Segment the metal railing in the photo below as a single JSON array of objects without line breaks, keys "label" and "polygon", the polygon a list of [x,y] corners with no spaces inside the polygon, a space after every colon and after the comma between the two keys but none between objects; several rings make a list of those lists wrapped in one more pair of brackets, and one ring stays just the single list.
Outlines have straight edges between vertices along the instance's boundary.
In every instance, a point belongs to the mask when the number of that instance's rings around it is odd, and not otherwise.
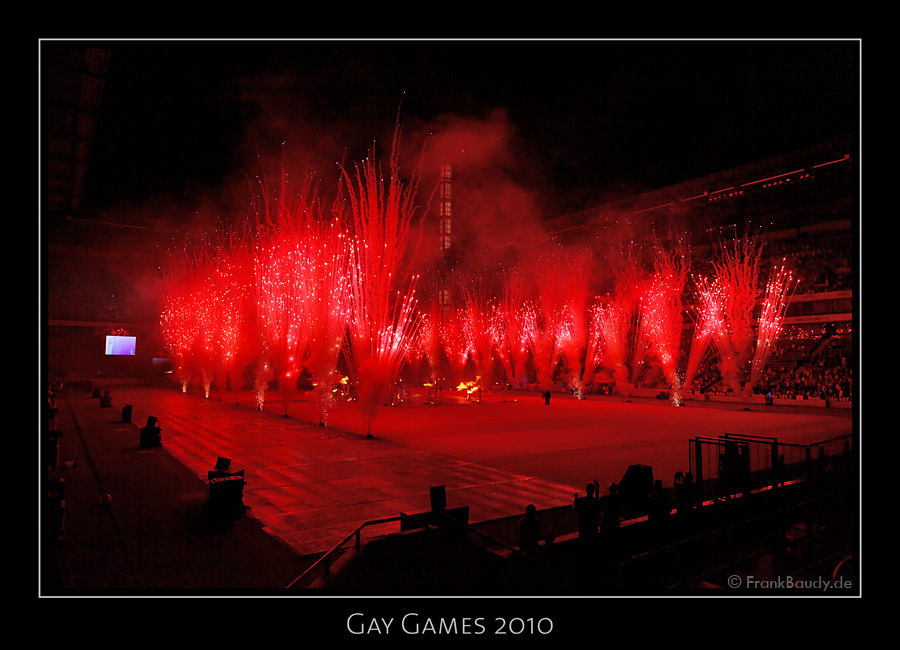
[{"label": "metal railing", "polygon": [[689,441],[689,461],[695,487],[696,504],[719,499],[727,499],[736,494],[747,494],[761,490],[777,489],[789,483],[809,480],[837,459],[849,456],[851,443],[849,435],[807,445],[802,445],[779,442],[776,438],[725,433],[718,438],[697,437]]},{"label": "metal railing", "polygon": [[618,587],[627,590],[636,588],[671,589],[686,586],[692,582],[737,566],[755,557],[767,555],[779,548],[784,548],[797,543],[786,539],[781,533],[792,515],[802,519],[804,511],[819,501],[817,497],[738,521],[724,525],[624,558],[619,565],[617,575]]},{"label": "metal railing", "polygon": [[[513,556],[523,557],[537,566],[541,566],[545,569],[553,569],[546,562],[470,526],[440,511],[426,513],[431,521],[420,529],[425,530],[435,525],[456,527],[464,531],[472,543],[487,552],[495,552],[501,551]],[[358,550],[362,545],[361,539],[363,529],[370,526],[402,521],[404,515],[393,517],[366,521],[343,538],[288,585],[286,589],[297,588],[302,585],[318,571],[324,569],[323,575],[330,576],[334,557],[351,539],[355,539],[354,548]]]},{"label": "metal railing", "polygon": [[286,587],[286,589],[291,589],[303,583],[305,579],[319,569],[324,567],[324,575],[329,576],[333,556],[340,551],[349,540],[355,538],[355,543],[354,547],[358,550],[361,546],[361,534],[363,529],[369,526],[382,524],[396,521],[400,522],[401,516],[399,516],[367,521],[361,524],[353,531],[344,537],[321,557],[290,583]]}]

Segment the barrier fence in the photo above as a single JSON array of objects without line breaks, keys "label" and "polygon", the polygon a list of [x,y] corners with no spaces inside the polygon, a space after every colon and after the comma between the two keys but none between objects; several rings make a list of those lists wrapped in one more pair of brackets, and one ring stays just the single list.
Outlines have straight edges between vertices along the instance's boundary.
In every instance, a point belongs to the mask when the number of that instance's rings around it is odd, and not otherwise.
[{"label": "barrier fence", "polygon": [[690,440],[689,463],[695,486],[695,505],[746,495],[765,490],[777,489],[787,484],[809,480],[839,470],[845,470],[851,450],[851,436],[843,436],[808,445],[801,445],[779,442],[777,438],[726,433],[717,438],[699,437]]}]

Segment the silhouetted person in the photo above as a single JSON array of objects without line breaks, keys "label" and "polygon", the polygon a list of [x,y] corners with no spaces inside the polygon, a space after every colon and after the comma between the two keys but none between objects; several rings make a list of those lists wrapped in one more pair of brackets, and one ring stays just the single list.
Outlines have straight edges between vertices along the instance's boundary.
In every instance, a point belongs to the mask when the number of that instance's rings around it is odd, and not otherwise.
[{"label": "silhouetted person", "polygon": [[614,482],[610,484],[608,494],[600,498],[601,508],[601,530],[618,530],[620,525],[621,507],[621,498],[618,492],[618,484]]},{"label": "silhouetted person", "polygon": [[654,481],[654,486],[648,497],[648,520],[654,532],[658,533],[663,529],[671,511],[671,505],[669,501],[668,495],[663,487],[662,481],[658,479]]},{"label": "silhouetted person", "polygon": [[598,485],[595,479],[595,482],[586,484],[586,496],[580,497],[576,494],[573,506],[577,513],[578,517],[578,531],[579,539],[588,542],[596,540],[598,532],[598,525],[601,509],[600,501],[596,495]]},{"label": "silhouetted person", "polygon": [[618,568],[621,555],[620,526],[622,503],[617,483],[610,483],[608,494],[599,499],[600,507],[600,518],[599,539],[597,559],[600,572],[600,580],[605,581],[614,581]]},{"label": "silhouetted person", "polygon": [[691,472],[685,473],[683,482],[680,480],[681,476],[681,472],[676,473],[676,481],[674,486],[675,496],[675,502],[678,519],[683,523],[689,523],[692,514],[694,502],[694,491],[693,478]]},{"label": "silhouetted person", "polygon": [[551,394],[549,390],[548,390],[543,393],[543,397],[545,402],[545,406],[550,404]]},{"label": "silhouetted person", "polygon": [[746,495],[749,478],[749,457],[746,453],[746,445],[740,445],[730,440],[725,442],[724,449],[720,456],[720,480],[724,487],[725,495],[728,500],[738,494]]},{"label": "silhouetted person", "polygon": [[736,461],[737,481],[737,488],[740,490],[743,497],[749,497],[751,493],[751,473],[749,447],[744,446],[740,446],[738,456]]},{"label": "silhouetted person", "polygon": [[682,504],[680,500],[683,494],[683,489],[684,473],[680,471],[676,471],[674,475],[672,491],[673,505],[676,512],[676,516],[680,513]]},{"label": "silhouetted person", "polygon": [[529,504],[526,508],[526,513],[520,522],[519,535],[519,547],[521,551],[533,555],[539,551],[540,542],[543,541],[545,545],[551,543],[553,538],[542,533],[536,513],[536,508],[533,504]]}]

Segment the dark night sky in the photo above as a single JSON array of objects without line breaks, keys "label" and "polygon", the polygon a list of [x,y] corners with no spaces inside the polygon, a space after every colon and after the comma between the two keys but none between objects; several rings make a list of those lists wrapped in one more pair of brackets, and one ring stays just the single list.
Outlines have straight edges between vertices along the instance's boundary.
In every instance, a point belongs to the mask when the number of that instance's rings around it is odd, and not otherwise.
[{"label": "dark night sky", "polygon": [[448,121],[448,114],[484,123],[495,123],[498,108],[506,113],[509,152],[529,164],[528,181],[546,189],[547,209],[562,212],[580,209],[618,187],[660,187],[859,131],[859,41],[612,41],[528,40],[524,41],[199,41],[110,41],[111,57],[84,205],[106,207],[125,200],[137,204],[158,195],[185,197],[218,189],[254,165],[253,151],[277,149],[282,141],[294,151],[310,151],[327,166],[342,156],[358,161],[374,139],[385,144],[379,153],[385,157],[399,103],[405,141]]}]

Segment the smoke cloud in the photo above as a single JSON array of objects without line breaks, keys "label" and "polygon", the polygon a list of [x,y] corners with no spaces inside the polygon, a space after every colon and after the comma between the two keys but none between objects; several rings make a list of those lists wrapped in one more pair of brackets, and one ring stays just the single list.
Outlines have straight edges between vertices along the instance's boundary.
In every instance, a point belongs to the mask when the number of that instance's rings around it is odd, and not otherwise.
[{"label": "smoke cloud", "polygon": [[[452,175],[451,213],[452,225],[450,256],[461,266],[490,267],[515,264],[522,256],[530,256],[534,242],[545,239],[546,231],[541,224],[544,213],[541,185],[537,177],[535,161],[525,154],[520,135],[504,109],[496,107],[483,118],[444,114],[439,116],[427,125],[422,126],[414,139],[424,142],[424,175],[426,188],[437,181],[442,167],[450,166]],[[432,199],[426,220],[436,229],[438,222],[438,203]]]}]

